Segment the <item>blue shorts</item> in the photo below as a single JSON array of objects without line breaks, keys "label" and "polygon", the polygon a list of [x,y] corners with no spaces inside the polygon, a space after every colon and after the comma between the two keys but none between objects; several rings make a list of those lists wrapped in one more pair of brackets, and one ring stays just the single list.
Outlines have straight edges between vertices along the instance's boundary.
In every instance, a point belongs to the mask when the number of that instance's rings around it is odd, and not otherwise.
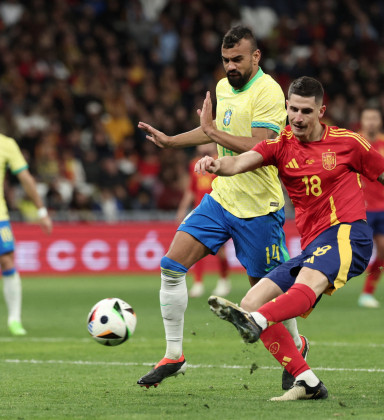
[{"label": "blue shorts", "polygon": [[344,223],[333,226],[324,231],[317,237],[303,250],[301,254],[275,269],[265,277],[269,278],[274,282],[285,292],[293,285],[299,272],[302,267],[308,267],[322,272],[328,279],[331,284],[329,288],[325,293],[331,294],[337,289],[342,287],[351,278],[360,275],[367,268],[372,252],[373,245],[372,234],[372,230],[365,221],[360,220],[352,223]]},{"label": "blue shorts", "polygon": [[206,194],[199,205],[188,215],[177,229],[188,233],[209,248],[214,255],[228,239],[232,238],[238,260],[245,268],[249,276],[256,277],[263,277],[274,268],[288,260],[289,256],[285,240],[283,225],[285,221],[284,209],[262,216],[244,219],[236,217],[226,210],[210,196]]},{"label": "blue shorts", "polygon": [[9,221],[0,221],[0,255],[7,254],[5,253],[13,252],[15,248],[14,242],[14,238],[10,223]]},{"label": "blue shorts", "polygon": [[370,212],[366,211],[367,217],[367,221],[368,225],[372,228],[373,232],[374,235],[379,234],[384,235],[384,211],[374,211]]}]

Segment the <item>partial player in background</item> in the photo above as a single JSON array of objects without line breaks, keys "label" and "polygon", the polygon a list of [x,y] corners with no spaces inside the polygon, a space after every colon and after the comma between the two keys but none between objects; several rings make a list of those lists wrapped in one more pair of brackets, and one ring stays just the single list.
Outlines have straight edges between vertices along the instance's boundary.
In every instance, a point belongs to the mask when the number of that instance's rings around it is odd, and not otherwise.
[{"label": "partial player in background", "polygon": [[[211,184],[216,175],[204,176],[198,174],[194,171],[195,163],[202,157],[206,155],[216,156],[217,152],[217,148],[216,143],[210,143],[197,146],[196,151],[196,157],[191,161],[189,170],[190,180],[189,188],[185,192],[178,209],[176,218],[178,223],[181,224],[186,216],[189,209],[198,205],[201,201],[205,194],[209,194],[212,190]],[[224,244],[219,250],[216,255],[219,268],[219,278],[216,286],[212,293],[221,296],[226,296],[230,291],[231,287],[228,275],[229,267],[225,251]],[[204,258],[194,264],[192,271],[194,277],[194,281],[189,293],[189,297],[199,297],[203,295],[204,291],[203,277],[204,265]]]},{"label": "partial player in background", "polygon": [[28,165],[23,156],[15,140],[0,134],[1,151],[0,154],[0,255],[0,263],[2,274],[4,295],[8,311],[8,326],[12,335],[19,336],[25,335],[26,332],[22,325],[21,318],[22,294],[21,280],[18,272],[15,266],[15,260],[14,256],[15,244],[13,235],[9,219],[9,215],[4,196],[4,180],[7,168],[18,178],[25,192],[35,205],[37,209],[39,223],[44,233],[50,234],[52,230],[52,222],[44,205],[37,191],[35,181],[28,169]]},{"label": "partial player in background", "polygon": [[[381,276],[384,265],[384,190],[381,184],[377,181],[372,181],[362,176],[362,181],[365,199],[367,214],[367,221],[373,232],[376,249],[376,259],[368,266],[366,279],[361,293],[358,300],[358,305],[362,307],[371,308],[378,308],[380,305],[378,300],[373,296]],[[367,139],[376,150],[384,157],[384,135],[382,132],[382,116],[380,110],[376,108],[367,107],[362,111],[360,120],[361,128],[360,134]]]},{"label": "partial player in background", "polygon": [[[167,253],[161,260],[161,276],[160,303],[167,343],[165,355],[150,372],[139,379],[138,384],[146,387],[155,386],[167,378],[185,372],[187,366],[183,351],[183,336],[184,314],[187,307],[188,295],[186,283],[186,272],[198,261],[210,254],[215,254],[232,237],[237,258],[247,271],[250,284],[254,285],[267,273],[289,259],[283,227],[285,221],[283,193],[276,168],[270,166],[231,177],[218,177],[213,180],[211,194],[205,196],[199,205],[179,227]],[[147,139],[162,148],[182,148],[215,142],[219,156],[236,156],[249,150],[265,138],[276,138],[286,121],[285,99],[281,88],[272,77],[264,73],[259,64],[261,52],[251,31],[244,26],[237,26],[228,31],[223,38],[221,53],[226,77],[219,81],[216,87],[216,125],[219,136],[209,138],[200,127],[171,137],[141,121],[138,126],[147,133]],[[287,328],[294,338],[297,347],[306,355],[308,347],[306,339],[298,334],[296,319],[286,321]],[[284,389],[291,386],[294,379],[284,370],[282,384]]]}]

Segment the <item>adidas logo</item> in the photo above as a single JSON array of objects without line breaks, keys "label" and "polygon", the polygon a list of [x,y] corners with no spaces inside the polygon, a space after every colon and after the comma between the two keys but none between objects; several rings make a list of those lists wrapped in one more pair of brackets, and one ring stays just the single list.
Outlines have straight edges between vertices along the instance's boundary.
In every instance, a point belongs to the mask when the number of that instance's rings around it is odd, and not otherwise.
[{"label": "adidas logo", "polygon": [[296,159],[294,158],[286,165],[284,166],[287,168],[299,169],[299,165],[297,163]]}]

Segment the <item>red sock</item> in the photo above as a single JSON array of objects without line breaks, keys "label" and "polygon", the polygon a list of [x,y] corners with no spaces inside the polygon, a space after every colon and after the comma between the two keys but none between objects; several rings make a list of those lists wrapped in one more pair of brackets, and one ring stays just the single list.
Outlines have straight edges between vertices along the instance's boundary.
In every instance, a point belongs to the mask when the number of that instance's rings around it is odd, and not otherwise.
[{"label": "red sock", "polygon": [[195,283],[199,283],[202,282],[203,272],[204,264],[202,260],[200,260],[195,263],[193,268],[194,280]]},{"label": "red sock", "polygon": [[229,269],[228,261],[227,261],[226,257],[220,257],[220,256],[218,257],[219,261],[219,270],[220,278],[225,279],[227,278]]},{"label": "red sock", "polygon": [[261,334],[260,338],[266,348],[285,369],[295,377],[306,370],[310,369],[297,348],[291,335],[282,323],[277,323],[264,330]]},{"label": "red sock", "polygon": [[379,279],[381,275],[381,271],[384,265],[384,261],[377,259],[369,266],[368,270],[368,274],[365,281],[363,289],[363,293],[372,294],[375,292],[378,282]]},{"label": "red sock", "polygon": [[261,314],[270,322],[277,323],[303,314],[311,308],[316,301],[316,295],[310,287],[304,284],[299,283],[293,285],[285,294],[281,295],[260,307],[257,312]]}]

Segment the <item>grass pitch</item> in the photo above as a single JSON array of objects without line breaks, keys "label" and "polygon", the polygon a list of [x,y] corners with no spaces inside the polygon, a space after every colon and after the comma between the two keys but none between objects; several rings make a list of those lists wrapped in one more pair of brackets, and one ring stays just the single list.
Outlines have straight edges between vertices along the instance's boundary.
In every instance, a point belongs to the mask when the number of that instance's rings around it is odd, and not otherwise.
[{"label": "grass pitch", "polygon": [[[4,305],[0,316],[1,368],[0,418],[13,419],[278,419],[332,419],[336,417],[360,419],[384,419],[384,330],[383,325],[384,309],[358,309],[356,302],[362,286],[363,278],[354,279],[332,297],[325,296],[307,320],[299,320],[299,330],[309,338],[311,346],[308,363],[328,387],[329,399],[318,401],[273,402],[268,399],[281,394],[281,369],[261,344],[251,345],[244,344],[233,326],[215,317],[209,310],[207,299],[215,284],[216,276],[210,274],[205,280],[207,292],[203,298],[190,299],[185,321],[185,355],[189,366],[186,375],[168,379],[156,388],[144,389],[135,384],[137,379],[147,372],[164,354],[164,334],[158,300],[159,279],[157,275],[127,275],[127,276],[29,277],[23,280],[24,295],[23,318],[28,336],[15,339],[8,334]],[[117,347],[103,347],[91,339],[86,329],[86,317],[91,307],[104,297],[120,297],[132,305],[137,313],[138,319],[137,329],[131,340]],[[248,287],[245,275],[232,274],[233,290],[228,298],[238,303]],[[377,296],[384,306],[384,287],[380,284]]]}]

